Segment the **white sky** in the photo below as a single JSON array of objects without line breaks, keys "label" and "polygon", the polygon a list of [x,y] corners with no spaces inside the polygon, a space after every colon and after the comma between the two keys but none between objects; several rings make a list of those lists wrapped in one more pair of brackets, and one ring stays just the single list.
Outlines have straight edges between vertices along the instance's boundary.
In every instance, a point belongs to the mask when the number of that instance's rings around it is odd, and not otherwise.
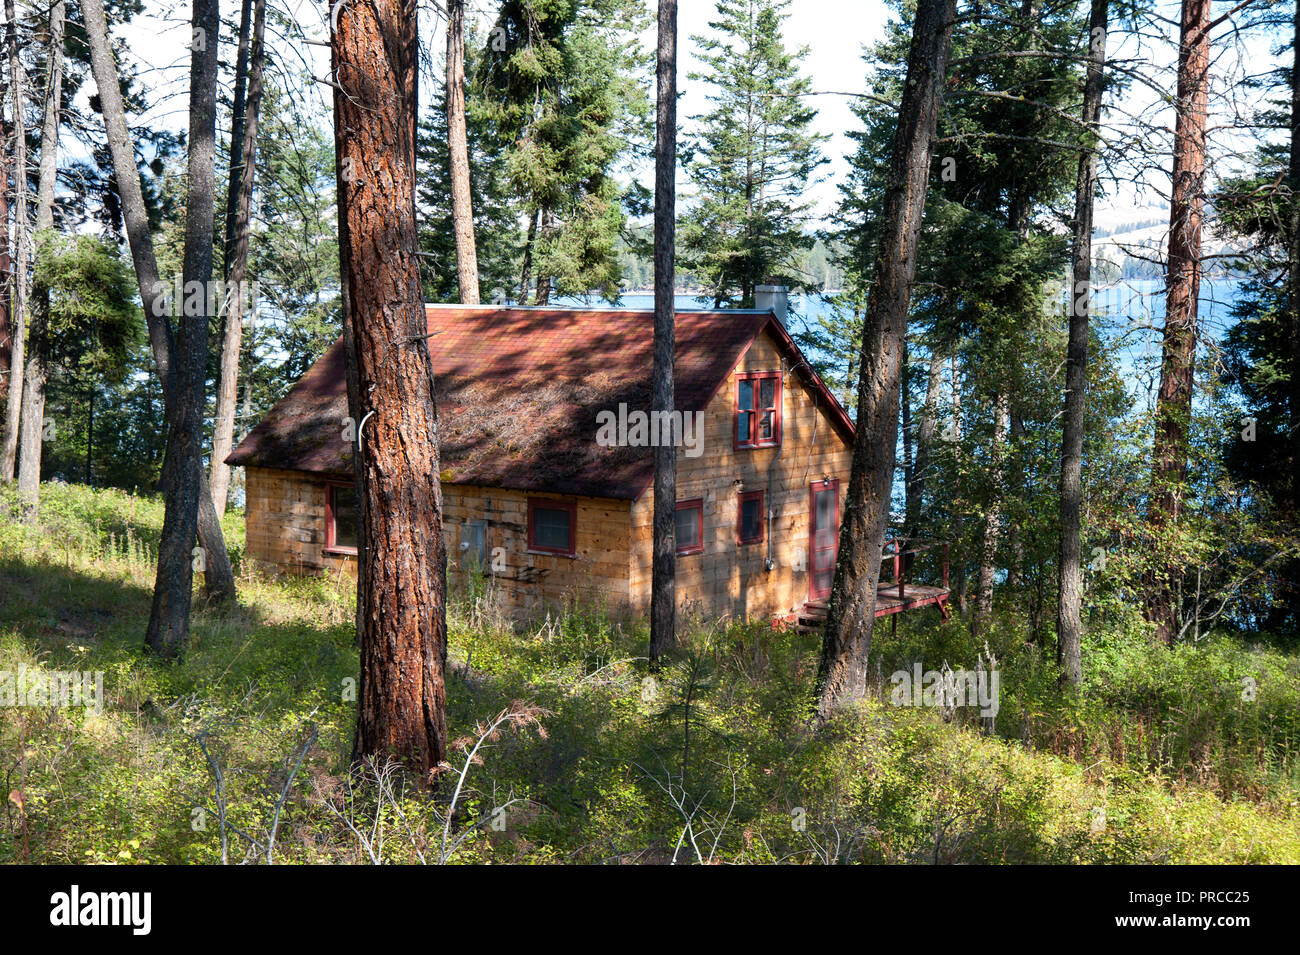
[{"label": "white sky", "polygon": [[[815,90],[854,93],[866,90],[866,67],[862,59],[863,48],[882,38],[889,13],[882,0],[795,0],[785,25],[787,46],[807,46],[811,51],[802,64]],[[123,34],[141,71],[141,80],[155,90],[149,122],[177,129],[185,128],[189,3],[184,0],[152,0]],[[817,110],[816,129],[830,137],[823,149],[831,162],[822,170],[827,180],[809,190],[820,216],[832,215],[837,198],[836,183],[844,177],[853,145],[845,133],[857,125],[847,96],[824,95],[811,100]],[[1099,204],[1098,224],[1149,215],[1149,207],[1163,206],[1168,176],[1160,170],[1169,162],[1167,154],[1154,157],[1143,174],[1121,169],[1120,174],[1138,180],[1112,187]],[[678,115],[683,124],[707,109],[706,88],[688,81],[687,74],[700,67],[690,36],[708,32],[708,21],[716,15],[712,0],[683,0],[679,5],[679,87],[683,93]],[[1244,73],[1259,73],[1273,62],[1270,38],[1258,37],[1248,43],[1232,41],[1225,26],[1216,30],[1216,92],[1237,88]],[[1109,57],[1151,57],[1164,66],[1172,62],[1175,47],[1167,40],[1177,26],[1157,25],[1142,39],[1112,27]],[[1108,114],[1109,121],[1123,128],[1126,114],[1139,114],[1171,126],[1173,114],[1150,88],[1134,84]],[[297,11],[309,37],[326,39],[322,0],[270,0],[282,8]],[[314,62],[316,76],[327,72],[328,52],[325,47],[295,45],[278,51],[291,62]],[[421,5],[421,34],[440,60],[444,44],[441,20],[428,4]],[[1241,147],[1241,136],[1220,129],[1210,151],[1218,156]],[[470,0],[482,19],[495,11],[493,0]],[[1177,17],[1177,4],[1161,0],[1156,10],[1165,17]],[[1235,0],[1216,0],[1215,15],[1235,5]],[[1156,84],[1174,90],[1172,76],[1158,76]],[[642,167],[637,175],[650,186],[653,170]],[[233,0],[225,0],[223,13],[235,15]],[[647,48],[654,43],[653,27],[642,39]]]}]

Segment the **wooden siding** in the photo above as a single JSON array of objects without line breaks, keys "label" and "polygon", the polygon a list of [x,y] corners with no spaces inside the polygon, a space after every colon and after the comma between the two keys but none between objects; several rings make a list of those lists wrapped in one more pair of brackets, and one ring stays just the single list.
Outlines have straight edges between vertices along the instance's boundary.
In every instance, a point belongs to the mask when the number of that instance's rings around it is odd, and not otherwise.
[{"label": "wooden siding", "polygon": [[[760,335],[705,410],[703,454],[695,458],[678,454],[677,500],[704,499],[704,552],[677,558],[677,597],[682,609],[698,608],[710,614],[752,617],[791,613],[809,599],[808,565],[810,484],[823,478],[840,479],[841,510],[851,462],[851,446],[831,425],[812,390],[788,367],[770,334]],[[733,449],[736,374],[784,370],[782,444],[779,448]],[[631,604],[640,611],[648,608],[651,585],[653,493],[648,489],[632,507],[632,541]],[[763,490],[767,525],[762,543],[737,544],[740,494]],[[773,568],[765,568],[770,549]]]},{"label": "wooden siding", "polygon": [[[831,424],[813,391],[789,368],[770,334],[758,338],[705,409],[703,454],[693,459],[678,451],[678,500],[703,499],[704,552],[677,558],[679,605],[713,614],[753,617],[792,613],[809,598],[809,485],[825,478],[840,480],[841,509],[848,482],[852,448]],[[505,607],[529,611],[574,594],[643,612],[648,608],[651,574],[652,490],[648,489],[635,502],[573,495],[537,494],[477,486],[444,484],[444,522],[450,586],[464,587],[463,530],[467,521],[486,520],[485,547],[489,563],[498,556],[495,578]],[[290,573],[355,572],[356,558],[325,553],[326,483],[317,476],[299,472],[247,467],[247,557],[262,566]],[[733,449],[735,373],[784,370],[782,444],[779,448]],[[527,546],[527,502],[530,496],[577,503],[576,556],[530,553]],[[738,544],[739,498],[743,492],[764,491],[765,528],[762,543]],[[774,566],[765,567],[769,552]]]},{"label": "wooden siding", "polygon": [[246,558],[264,569],[297,574],[306,574],[344,569],[354,575],[356,571],[356,557],[326,553],[326,502],[327,484],[318,477],[304,472],[247,467],[245,477]]},{"label": "wooden siding", "polygon": [[[468,520],[485,520],[485,547],[489,563],[499,558],[491,575],[508,608],[533,609],[575,593],[587,599],[607,599],[612,607],[627,607],[629,588],[629,502],[610,499],[520,492],[491,488],[444,484],[443,528],[448,555],[449,584],[454,588],[464,585],[463,527]],[[343,571],[356,575],[356,557],[326,552],[326,484],[316,476],[299,472],[250,467],[246,469],[246,557],[265,569],[296,574]],[[576,502],[576,553],[573,557],[530,552],[527,546],[527,503],[530,498]]]},{"label": "wooden siding", "polygon": [[[463,586],[467,565],[461,545],[465,523],[476,520],[486,521],[485,552],[491,575],[507,607],[529,610],[560,601],[572,593],[587,599],[604,600],[613,608],[625,609],[629,599],[629,576],[630,502],[620,500],[556,494],[536,494],[496,488],[444,484],[444,532],[448,554],[448,574],[451,587]],[[529,550],[527,543],[527,501],[531,499],[576,503],[576,553],[572,557]]]}]

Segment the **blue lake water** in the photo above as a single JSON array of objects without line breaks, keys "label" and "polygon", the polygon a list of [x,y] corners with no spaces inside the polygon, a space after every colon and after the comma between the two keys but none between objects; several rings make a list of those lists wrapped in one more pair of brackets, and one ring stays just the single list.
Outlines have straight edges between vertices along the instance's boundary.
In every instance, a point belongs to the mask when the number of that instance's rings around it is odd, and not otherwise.
[{"label": "blue lake water", "polygon": [[[1135,398],[1148,397],[1153,394],[1158,374],[1165,303],[1165,284],[1159,280],[1137,280],[1094,288],[1094,322],[1103,338],[1117,347],[1122,368]],[[1221,340],[1232,321],[1230,310],[1239,292],[1241,280],[1236,277],[1203,280],[1199,300],[1200,336],[1203,350],[1212,348]],[[791,295],[789,325],[792,332],[800,332],[836,307],[824,295]],[[619,308],[653,309],[653,294],[628,294],[621,297]],[[711,305],[693,296],[679,294],[674,298],[679,311],[708,310]],[[558,300],[557,304],[573,307],[610,307],[602,299],[567,297]],[[816,361],[821,356],[811,354],[809,358]]]}]

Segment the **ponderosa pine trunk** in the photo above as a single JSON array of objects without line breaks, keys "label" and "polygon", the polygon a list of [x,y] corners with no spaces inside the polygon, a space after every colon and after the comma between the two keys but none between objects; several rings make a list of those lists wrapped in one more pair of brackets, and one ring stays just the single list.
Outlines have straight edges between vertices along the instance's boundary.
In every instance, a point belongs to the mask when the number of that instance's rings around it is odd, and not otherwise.
[{"label": "ponderosa pine trunk", "polygon": [[455,236],[459,300],[462,305],[480,304],[480,295],[468,151],[465,91],[465,0],[448,0],[447,36],[445,86],[453,231]]},{"label": "ponderosa pine trunk", "polygon": [[902,352],[931,163],[931,153],[946,72],[955,13],[955,0],[918,0],[883,207],[874,279],[864,323],[860,356],[856,428],[850,477],[839,540],[839,549],[827,614],[817,681],[819,717],[827,719],[835,709],[861,699],[866,693],[867,669],[883,543],[888,519],[897,438],[899,385]]},{"label": "ponderosa pine trunk", "polygon": [[14,253],[10,364],[11,370],[4,431],[0,443],[0,481],[11,482],[15,479],[22,405],[23,375],[25,363],[28,244],[25,100],[25,76],[18,49],[14,0],[4,0],[7,23],[6,42],[9,61],[12,108],[14,208]]},{"label": "ponderosa pine trunk", "polygon": [[[168,311],[168,288],[160,279],[141,183],[126,118],[102,0],[80,0],[94,77],[98,93],[121,206],[121,211],[145,316],[151,347],[164,397],[165,414],[169,422],[173,415],[175,379],[173,372],[173,336]],[[201,471],[198,535],[204,551],[205,592],[212,600],[232,599],[235,593],[233,575],[219,520],[213,508],[206,478]]]},{"label": "ponderosa pine trunk", "polygon": [[[652,380],[652,411],[665,413],[675,410],[675,232],[677,0],[659,0],[657,29],[656,162],[654,229],[654,334]],[[657,441],[654,453],[653,532],[650,657],[653,666],[676,644],[675,532],[677,447]]]},{"label": "ponderosa pine trunk", "polygon": [[[1082,606],[1081,480],[1091,308],[1092,230],[1098,165],[1095,139],[1080,157],[1077,172],[1075,217],[1073,222],[1072,289],[1066,362],[1060,485],[1057,626],[1057,657],[1062,685],[1077,686],[1082,682],[1081,640],[1083,631]],[[1089,25],[1089,53],[1086,71],[1082,120],[1088,130],[1095,130],[1100,119],[1102,101],[1109,0],[1092,0]]]},{"label": "ponderosa pine trunk", "polygon": [[[231,167],[226,206],[224,267],[223,330],[220,368],[215,409],[210,483],[213,505],[219,517],[225,513],[230,484],[231,469],[225,462],[233,447],[235,412],[238,400],[238,374],[242,355],[243,315],[250,305],[247,288],[250,218],[256,165],[255,161],[264,67],[265,0],[245,0],[241,17],[240,51],[237,57],[235,96],[230,147]],[[248,50],[248,17],[250,2],[255,8],[251,33],[251,54]]]},{"label": "ponderosa pine trunk", "polygon": [[1167,270],[1167,295],[1160,381],[1156,409],[1149,520],[1157,547],[1148,586],[1146,616],[1155,626],[1158,640],[1172,644],[1178,628],[1177,586],[1179,567],[1167,550],[1180,520],[1189,453],[1189,427],[1194,384],[1203,218],[1211,0],[1182,0]]},{"label": "ponderosa pine trunk", "polygon": [[[40,280],[39,273],[32,289],[26,369],[24,375],[20,448],[18,467],[18,487],[25,522],[35,522],[37,515],[45,425],[44,420],[49,352],[50,289]],[[53,211],[61,113],[65,0],[55,0],[49,9],[47,61],[48,68],[43,109],[35,233],[39,241],[48,240],[53,226]]]},{"label": "ponderosa pine trunk", "polygon": [[416,0],[375,0],[343,7],[335,23],[332,45],[341,270],[347,291],[344,319],[350,410],[359,425],[355,453],[364,534],[358,564],[360,679],[354,758],[398,756],[428,777],[446,756],[444,661],[446,641],[446,557],[441,531],[441,495],[435,386],[420,279],[415,203],[418,42]]}]

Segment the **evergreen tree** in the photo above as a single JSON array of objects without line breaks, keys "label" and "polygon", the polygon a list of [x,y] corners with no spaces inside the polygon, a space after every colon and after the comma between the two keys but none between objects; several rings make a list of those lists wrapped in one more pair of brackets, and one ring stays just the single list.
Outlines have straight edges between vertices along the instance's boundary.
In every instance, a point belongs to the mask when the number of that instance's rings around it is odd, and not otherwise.
[{"label": "evergreen tree", "polygon": [[824,161],[819,145],[827,138],[811,131],[816,112],[802,99],[812,86],[798,69],[808,49],[788,50],[780,33],[790,0],[720,0],[710,36],[693,36],[708,70],[690,74],[690,80],[707,82],[713,87],[711,111],[694,119],[702,125],[685,149],[685,164],[696,193],[696,205],[684,220],[681,238],[686,266],[699,275],[716,307],[727,305],[753,307],[755,287],[770,278],[793,287],[813,286],[801,263],[815,242],[809,231],[813,209],[805,195]]},{"label": "evergreen tree", "polygon": [[[504,153],[486,147],[493,132],[482,108],[467,109],[467,131],[470,173],[471,202],[474,218],[477,260],[481,298],[487,302],[503,300],[516,286],[521,241],[518,216],[509,196]],[[439,88],[436,100],[420,122],[417,159],[422,169],[417,195],[422,256],[422,278],[428,302],[459,302],[456,251],[451,198],[451,176],[447,140],[447,114],[444,106],[445,88]],[[483,54],[475,35],[466,39],[467,73],[472,76]],[[471,108],[477,91],[471,88],[468,94]]]},{"label": "evergreen tree", "polygon": [[618,295],[620,276],[617,242],[626,225],[628,203],[644,190],[621,187],[614,174],[635,149],[644,151],[648,135],[648,99],[644,84],[645,56],[635,38],[647,19],[640,0],[505,0],[489,34],[468,95],[470,113],[491,132],[485,148],[504,153],[507,186],[527,226],[518,279],[519,298],[522,302],[536,275],[535,304],[547,304],[551,294],[585,294],[594,290],[613,300]]}]

